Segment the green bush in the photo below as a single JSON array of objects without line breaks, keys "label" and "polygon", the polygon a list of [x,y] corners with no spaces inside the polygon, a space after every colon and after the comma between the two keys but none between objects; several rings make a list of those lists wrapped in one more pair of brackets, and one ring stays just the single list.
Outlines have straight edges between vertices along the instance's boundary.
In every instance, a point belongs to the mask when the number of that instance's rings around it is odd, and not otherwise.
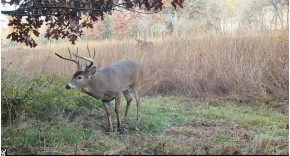
[{"label": "green bush", "polygon": [[2,119],[2,125],[11,124],[15,122],[19,122],[24,120],[33,118],[42,121],[55,121],[67,117],[75,112],[80,106],[84,106],[89,109],[101,107],[100,101],[74,90],[70,91],[66,90],[64,86],[68,81],[68,79],[43,74],[36,76],[24,76],[19,74],[6,72],[6,73],[2,75],[2,89],[1,87],[2,109],[1,115]]}]

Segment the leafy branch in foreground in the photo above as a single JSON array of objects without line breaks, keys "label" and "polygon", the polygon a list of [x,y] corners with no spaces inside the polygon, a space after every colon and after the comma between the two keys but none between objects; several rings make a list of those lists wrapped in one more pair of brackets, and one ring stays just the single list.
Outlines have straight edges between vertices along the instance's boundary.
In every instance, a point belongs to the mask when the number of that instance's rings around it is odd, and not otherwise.
[{"label": "leafy branch in foreground", "polygon": [[[1,11],[2,14],[10,15],[12,17],[9,21],[8,25],[13,27],[13,32],[8,35],[7,38],[17,42],[24,42],[27,46],[36,47],[37,45],[35,40],[31,37],[33,33],[37,38],[39,35],[39,28],[45,23],[47,27],[45,35],[46,39],[51,39],[68,38],[73,45],[79,36],[83,35],[83,28],[93,28],[93,22],[104,19],[105,14],[111,15],[113,10],[123,10],[123,9],[147,14],[159,12],[165,7],[163,1],[164,0],[122,0],[121,2],[118,0],[1,0],[2,4],[16,5],[18,9],[11,11]],[[184,0],[172,0],[171,4],[176,10],[177,6],[183,8],[183,4]],[[22,17],[25,17],[26,21],[23,21]],[[137,11],[136,9],[140,9],[142,11]]]}]

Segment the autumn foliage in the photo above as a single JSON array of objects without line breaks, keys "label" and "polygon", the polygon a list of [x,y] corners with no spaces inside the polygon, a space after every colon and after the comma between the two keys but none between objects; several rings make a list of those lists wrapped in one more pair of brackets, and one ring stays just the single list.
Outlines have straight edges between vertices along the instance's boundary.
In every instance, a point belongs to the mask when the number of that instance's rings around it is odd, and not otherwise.
[{"label": "autumn foliage", "polygon": [[[106,15],[111,15],[116,10],[121,10],[123,9],[128,10],[143,9],[143,13],[156,13],[164,8],[164,4],[162,0],[134,0],[136,1],[125,0],[121,3],[116,0],[90,0],[86,1],[70,0],[49,0],[51,1],[43,0],[11,0],[9,1],[3,0],[1,4],[14,4],[20,7],[13,11],[2,11],[1,13],[12,16],[12,18],[9,22],[9,26],[13,27],[13,32],[8,35],[7,38],[13,41],[24,43],[28,46],[34,47],[38,45],[31,36],[33,33],[37,38],[39,34],[39,29],[44,23],[48,27],[44,36],[48,39],[68,38],[73,45],[78,37],[83,35],[83,28],[94,28],[93,23],[99,20],[103,20]],[[176,9],[177,5],[183,8],[183,0],[172,0],[171,5]],[[24,16],[26,21],[22,21]]]}]

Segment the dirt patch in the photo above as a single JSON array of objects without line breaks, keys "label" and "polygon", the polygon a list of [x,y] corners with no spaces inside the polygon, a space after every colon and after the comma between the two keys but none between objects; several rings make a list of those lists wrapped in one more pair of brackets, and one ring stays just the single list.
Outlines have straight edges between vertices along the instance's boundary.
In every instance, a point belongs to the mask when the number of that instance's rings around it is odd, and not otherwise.
[{"label": "dirt patch", "polygon": [[[218,136],[220,135],[224,135],[232,137],[241,137],[245,135],[249,136],[252,134],[245,134],[245,132],[242,133],[238,128],[237,124],[233,122],[221,121],[193,121],[191,122],[174,126],[167,129],[166,128],[166,132],[167,134],[176,135],[183,135],[189,137],[193,137],[197,139],[212,140]],[[246,137],[244,138],[248,138],[250,137]]]},{"label": "dirt patch", "polygon": [[221,145],[226,142],[232,141],[233,142],[247,142],[254,139],[254,133],[252,132],[239,129],[237,124],[232,122],[222,121],[193,121],[188,123],[187,123],[170,127],[165,131],[166,135],[171,135],[176,141],[180,141],[200,148],[200,153],[207,154],[217,154],[217,150],[221,154],[241,154],[244,152],[238,146],[237,144],[230,146],[228,145],[220,147],[217,147],[217,145]]}]

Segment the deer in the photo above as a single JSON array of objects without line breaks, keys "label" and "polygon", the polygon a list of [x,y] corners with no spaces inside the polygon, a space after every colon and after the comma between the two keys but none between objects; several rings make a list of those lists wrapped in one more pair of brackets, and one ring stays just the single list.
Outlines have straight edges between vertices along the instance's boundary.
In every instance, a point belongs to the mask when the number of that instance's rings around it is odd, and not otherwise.
[{"label": "deer", "polygon": [[[65,88],[69,90],[76,89],[81,91],[98,100],[101,100],[104,106],[108,120],[108,125],[109,127],[108,132],[112,132],[114,131],[112,123],[111,114],[111,101],[115,100],[115,110],[117,121],[117,131],[122,133],[124,130],[120,120],[120,111],[121,95],[123,94],[127,102],[126,109],[124,117],[126,118],[128,116],[128,112],[132,98],[130,95],[130,90],[132,90],[137,104],[137,121],[140,121],[140,100],[139,91],[141,83],[143,76],[143,69],[141,65],[134,61],[130,60],[122,60],[114,63],[102,68],[97,69],[94,65],[95,53],[95,48],[92,58],[89,49],[87,46],[89,57],[86,57],[78,55],[78,48],[76,53],[72,53],[75,57],[74,60],[68,47],[69,54],[69,58],[64,57],[56,53],[54,54],[64,60],[71,61],[77,64],[78,69],[72,77],[71,81],[67,84]],[[80,65],[79,59],[85,60],[86,66]],[[87,60],[90,63],[87,66]]]}]

